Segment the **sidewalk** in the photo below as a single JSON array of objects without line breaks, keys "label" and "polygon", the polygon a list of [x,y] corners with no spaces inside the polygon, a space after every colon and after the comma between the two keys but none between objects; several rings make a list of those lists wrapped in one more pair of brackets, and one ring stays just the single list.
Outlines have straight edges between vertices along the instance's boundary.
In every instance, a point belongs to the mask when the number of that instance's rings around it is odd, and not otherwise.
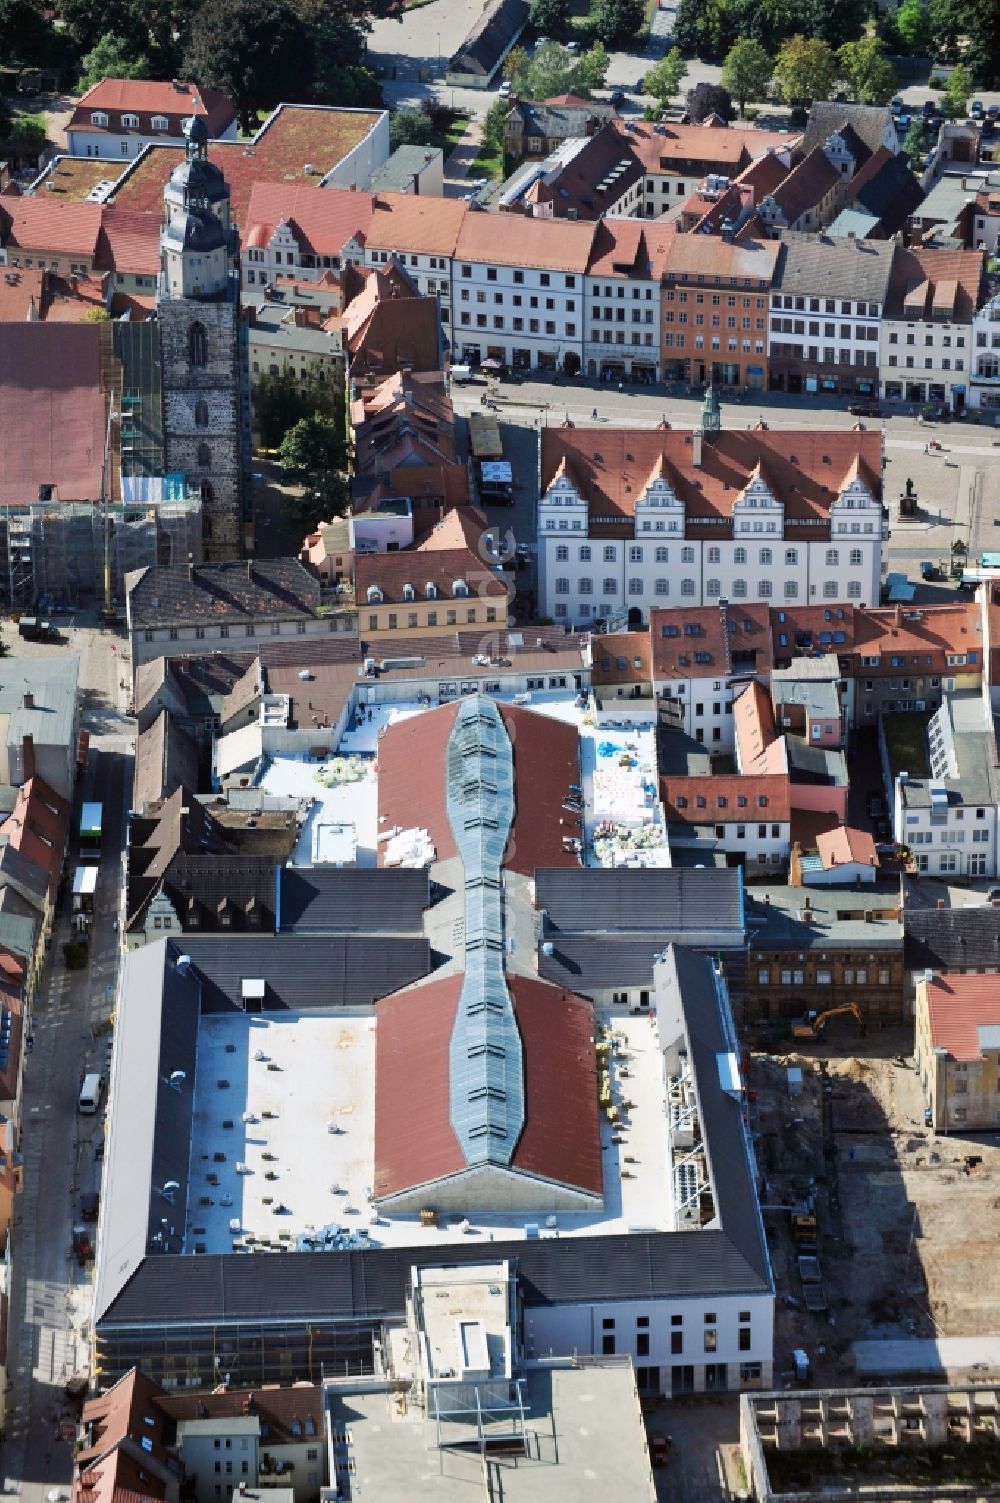
[{"label": "sidewalk", "polygon": [[444,164],[444,177],[446,181],[461,182],[467,179],[471,168],[478,154],[482,133],[481,121],[472,118]]}]

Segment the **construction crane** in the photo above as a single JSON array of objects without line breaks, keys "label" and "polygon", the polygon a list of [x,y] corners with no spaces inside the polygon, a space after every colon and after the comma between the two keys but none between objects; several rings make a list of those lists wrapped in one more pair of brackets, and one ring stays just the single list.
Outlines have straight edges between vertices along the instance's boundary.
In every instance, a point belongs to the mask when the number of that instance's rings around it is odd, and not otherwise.
[{"label": "construction crane", "polygon": [[810,1015],[794,1021],[792,1027],[792,1036],[796,1039],[815,1039],[820,1037],[828,1021],[833,1017],[850,1013],[856,1020],[863,1037],[865,1030],[865,1021],[862,1013],[856,1002],[849,1002],[826,1010],[816,1015]]}]

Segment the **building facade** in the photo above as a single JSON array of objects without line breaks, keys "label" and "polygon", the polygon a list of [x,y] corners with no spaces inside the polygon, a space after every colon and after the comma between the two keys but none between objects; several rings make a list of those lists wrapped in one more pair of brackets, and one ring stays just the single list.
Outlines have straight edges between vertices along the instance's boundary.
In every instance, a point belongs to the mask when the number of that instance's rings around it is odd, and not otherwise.
[{"label": "building facade", "polygon": [[204,555],[210,561],[239,557],[244,547],[244,465],[250,441],[246,366],[240,315],[237,231],[230,225],[228,184],[207,158],[207,131],[197,117],[189,123],[185,160],[173,173],[164,193],[166,218],[161,234],[161,271],[157,307],[160,341],[166,469],[184,474],[188,488],[201,498]]},{"label": "building facade", "polygon": [[[775,434],[719,433],[717,406],[710,392],[701,430],[695,432],[549,429],[542,433],[541,486],[538,514],[538,568],[540,609],[558,622],[590,623],[626,614],[630,628],[647,622],[651,608],[675,603],[696,606],[751,599],[768,603],[873,602],[879,598],[887,531],[881,500],[881,436],[876,433],[779,435],[786,460],[778,461]],[[796,492],[810,471],[820,489],[808,520],[796,518]],[[724,452],[742,473],[739,492],[717,471]]]},{"label": "building facade", "polygon": [[915,1064],[923,1087],[928,1123],[936,1132],[995,1131],[1000,1121],[1000,1006],[995,978],[928,972],[917,982],[915,998]]},{"label": "building facade", "polygon": [[813,393],[872,396],[878,393],[880,322],[888,291],[895,246],[872,241],[840,240],[829,236],[784,232],[770,299],[770,387],[794,394]]},{"label": "building facade", "polygon": [[666,254],[663,267],[662,367],[664,379],[701,383],[712,381],[728,386],[764,389],[767,383],[767,340],[768,298],[778,256],[778,245],[756,242],[752,248],[708,236],[676,235]]}]

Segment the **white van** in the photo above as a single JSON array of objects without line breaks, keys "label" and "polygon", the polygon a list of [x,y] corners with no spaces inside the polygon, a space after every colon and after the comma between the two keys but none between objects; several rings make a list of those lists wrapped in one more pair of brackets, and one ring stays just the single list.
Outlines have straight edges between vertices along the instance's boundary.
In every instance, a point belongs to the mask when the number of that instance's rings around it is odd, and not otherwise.
[{"label": "white van", "polygon": [[473,380],[473,370],[468,364],[452,365],[450,373],[452,383],[457,384],[467,384]]},{"label": "white van", "polygon": [[86,1074],[81,1088],[78,1103],[78,1111],[82,1114],[96,1114],[103,1094],[104,1083],[101,1075],[97,1072]]}]

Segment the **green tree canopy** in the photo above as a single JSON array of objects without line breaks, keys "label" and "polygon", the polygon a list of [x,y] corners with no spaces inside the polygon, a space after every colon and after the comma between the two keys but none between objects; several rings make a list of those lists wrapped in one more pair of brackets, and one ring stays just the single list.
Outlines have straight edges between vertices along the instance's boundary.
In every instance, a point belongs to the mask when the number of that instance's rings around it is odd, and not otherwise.
[{"label": "green tree canopy", "polygon": [[267,448],[279,448],[285,436],[303,419],[319,412],[336,419],[338,408],[334,385],[313,380],[302,382],[287,374],[261,376],[253,386],[252,397],[254,424],[260,436],[260,443]]},{"label": "green tree canopy", "polygon": [[683,50],[703,59],[720,59],[739,38],[739,18],[734,0],[679,0],[674,22],[674,36]]},{"label": "green tree canopy", "polygon": [[869,0],[796,0],[799,16],[796,29],[806,36],[824,41],[833,49],[865,35],[869,17]]},{"label": "green tree canopy", "polygon": [[964,0],[959,9],[961,28],[967,40],[966,63],[985,87],[994,88],[1000,85],[1000,0]]},{"label": "green tree canopy", "polygon": [[219,88],[231,99],[246,130],[255,127],[259,111],[273,109],[280,101],[302,97],[309,91],[314,71],[313,33],[288,0],[206,0],[193,19],[185,69],[204,86]]},{"label": "green tree canopy", "polygon": [[82,55],[89,54],[107,34],[121,39],[131,57],[138,58],[144,54],[150,30],[138,0],[58,0],[57,12],[66,32]]},{"label": "green tree canopy", "polygon": [[887,104],[896,92],[898,81],[889,59],[885,55],[881,41],[874,36],[867,36],[857,41],[845,43],[838,49],[837,58],[844,78],[848,82],[857,101],[864,104],[879,105]]},{"label": "green tree canopy", "polygon": [[57,40],[52,27],[45,21],[41,7],[30,0],[0,0],[0,36],[3,40],[4,61],[9,64],[18,63],[28,65],[46,64],[52,61],[58,52]]},{"label": "green tree canopy", "polygon": [[903,0],[895,17],[896,28],[901,47],[910,55],[924,55],[931,45],[932,29],[929,8],[924,0]]},{"label": "green tree canopy", "polygon": [[961,64],[952,69],[945,88],[944,99],[947,113],[957,118],[965,115],[969,97],[974,87],[974,79],[968,69]]},{"label": "green tree canopy", "polygon": [[433,122],[427,114],[416,108],[403,108],[394,112],[390,120],[390,145],[393,150],[402,145],[428,145],[434,134]]},{"label": "green tree canopy", "polygon": [[652,66],[645,74],[644,92],[654,98],[661,109],[679,92],[682,81],[688,70],[679,48],[673,47],[660,61]]},{"label": "green tree canopy", "polygon": [[530,11],[530,21],[536,35],[544,35],[550,37],[560,37],[568,27],[570,10],[569,0],[532,0]]},{"label": "green tree canopy", "polygon": [[924,146],[925,132],[925,126],[923,120],[919,117],[914,117],[911,121],[903,143],[902,149],[908,160],[911,168],[916,173],[919,169],[920,161]]},{"label": "green tree canopy", "polygon": [[608,65],[607,53],[600,43],[578,58],[556,42],[546,42],[530,57],[521,49],[514,49],[508,57],[505,73],[512,83],[513,91],[519,98],[540,100],[566,93],[573,93],[588,97],[593,89],[602,86]]},{"label": "green tree canopy", "polygon": [[838,74],[837,62],[830,46],[819,38],[807,38],[800,34],[793,37],[781,48],[775,61],[774,74],[786,103],[804,103],[829,97]]},{"label": "green tree canopy", "polygon": [[773,61],[761,43],[751,38],[744,38],[730,49],[724,61],[721,78],[721,83],[737,101],[740,113],[744,113],[748,100],[764,100],[773,72]]},{"label": "green tree canopy", "polygon": [[636,39],[645,23],[645,8],[642,0],[599,0],[594,23],[594,35],[607,46]]},{"label": "green tree canopy", "polygon": [[95,84],[108,77],[130,79],[148,76],[148,65],[144,56],[136,56],[132,44],[114,33],[106,33],[81,60],[81,72],[76,91],[82,93]]},{"label": "green tree canopy", "polygon": [[329,504],[340,499],[344,492],[343,474],[347,461],[347,445],[341,426],[329,415],[314,412],[300,419],[284,436],[280,444],[280,456],[284,479],[301,483],[317,502]]}]

